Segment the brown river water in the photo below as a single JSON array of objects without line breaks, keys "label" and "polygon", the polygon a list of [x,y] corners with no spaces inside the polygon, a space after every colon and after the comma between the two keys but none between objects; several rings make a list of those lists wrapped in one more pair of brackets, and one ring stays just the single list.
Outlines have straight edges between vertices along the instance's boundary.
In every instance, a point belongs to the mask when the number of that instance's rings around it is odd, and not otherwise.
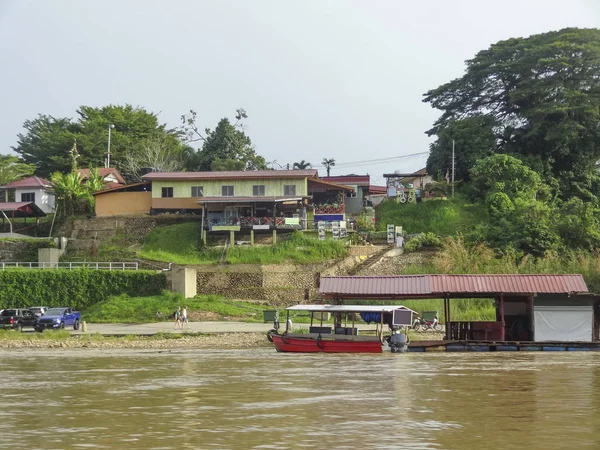
[{"label": "brown river water", "polygon": [[154,449],[533,449],[600,448],[600,353],[456,353],[357,355],[297,355],[276,353],[273,349],[156,351],[146,350],[0,350],[1,401],[0,406],[0,449],[30,448],[59,449],[81,448]]}]

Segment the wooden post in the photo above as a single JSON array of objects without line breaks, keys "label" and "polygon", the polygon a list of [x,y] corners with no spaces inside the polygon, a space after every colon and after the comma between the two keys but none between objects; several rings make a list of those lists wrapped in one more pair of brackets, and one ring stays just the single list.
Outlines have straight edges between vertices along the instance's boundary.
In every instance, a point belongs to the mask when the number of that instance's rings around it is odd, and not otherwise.
[{"label": "wooden post", "polygon": [[500,295],[500,312],[501,332],[501,340],[504,341],[505,339],[505,326],[504,305],[504,297],[502,292]]},{"label": "wooden post", "polygon": [[251,245],[254,245],[254,231],[252,228],[250,231]]},{"label": "wooden post", "polygon": [[235,240],[234,242],[235,236],[235,232],[232,230],[230,230],[230,245],[233,246],[235,245]]},{"label": "wooden post", "polygon": [[277,241],[277,230],[275,229],[273,229],[273,245],[276,245]]}]

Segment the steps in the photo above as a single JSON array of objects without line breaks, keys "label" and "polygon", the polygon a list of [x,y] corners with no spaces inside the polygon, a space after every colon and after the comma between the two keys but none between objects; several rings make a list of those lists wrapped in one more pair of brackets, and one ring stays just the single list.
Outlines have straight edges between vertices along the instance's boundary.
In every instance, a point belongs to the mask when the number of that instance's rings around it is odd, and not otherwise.
[{"label": "steps", "polygon": [[388,252],[394,248],[394,245],[392,244],[371,255],[365,260],[351,268],[346,275],[353,276],[357,275],[361,271],[367,269],[371,267],[375,264],[380,261],[383,256]]}]

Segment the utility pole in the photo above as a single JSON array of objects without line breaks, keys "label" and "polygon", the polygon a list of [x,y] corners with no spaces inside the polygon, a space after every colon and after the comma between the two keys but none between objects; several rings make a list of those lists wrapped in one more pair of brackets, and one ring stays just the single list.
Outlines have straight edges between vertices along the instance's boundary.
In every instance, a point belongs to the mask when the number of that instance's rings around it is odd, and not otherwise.
[{"label": "utility pole", "polygon": [[452,145],[452,179],[451,177],[452,183],[451,191],[452,193],[452,197],[454,197],[454,192],[455,172],[455,142],[453,138]]},{"label": "utility pole", "polygon": [[111,167],[110,166],[110,155],[111,135],[111,128],[112,130],[115,126],[113,124],[109,124],[108,131],[108,141],[107,156],[105,166],[107,168]]}]

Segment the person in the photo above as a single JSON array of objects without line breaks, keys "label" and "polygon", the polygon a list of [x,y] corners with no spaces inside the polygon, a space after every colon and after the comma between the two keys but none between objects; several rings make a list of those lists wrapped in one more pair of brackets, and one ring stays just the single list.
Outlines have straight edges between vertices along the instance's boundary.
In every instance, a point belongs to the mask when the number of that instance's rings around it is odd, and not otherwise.
[{"label": "person", "polygon": [[185,324],[188,330],[190,328],[189,325],[187,311],[187,305],[184,305],[184,307],[182,311],[182,316],[181,327],[183,330],[183,325]]},{"label": "person", "polygon": [[175,330],[178,326],[180,330],[181,328],[182,330],[181,314],[181,310],[179,305],[174,313],[174,320],[175,318],[174,328]]}]

